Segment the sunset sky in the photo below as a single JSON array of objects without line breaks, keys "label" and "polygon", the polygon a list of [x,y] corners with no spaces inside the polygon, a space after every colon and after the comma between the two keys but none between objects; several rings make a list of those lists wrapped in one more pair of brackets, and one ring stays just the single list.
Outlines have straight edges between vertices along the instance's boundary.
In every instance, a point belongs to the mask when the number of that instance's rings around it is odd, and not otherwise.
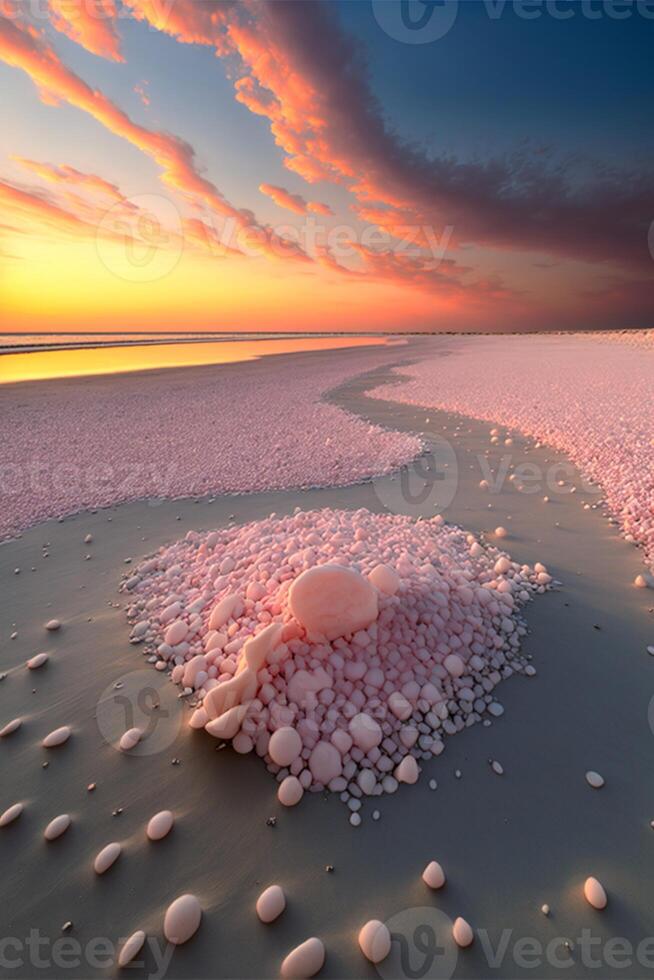
[{"label": "sunset sky", "polygon": [[400,0],[329,2],[294,0],[0,0],[0,316],[3,330],[215,329],[220,330],[473,330],[654,327],[654,153],[653,98],[654,4],[559,0],[558,4],[438,3],[431,12],[414,0],[405,9],[441,36],[427,41],[402,21]]}]

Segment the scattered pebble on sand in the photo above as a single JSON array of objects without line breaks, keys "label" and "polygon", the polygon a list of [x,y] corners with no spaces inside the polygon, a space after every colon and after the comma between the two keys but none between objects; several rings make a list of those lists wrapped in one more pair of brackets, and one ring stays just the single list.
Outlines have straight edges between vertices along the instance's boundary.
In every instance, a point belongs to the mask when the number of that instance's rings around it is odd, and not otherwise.
[{"label": "scattered pebble on sand", "polygon": [[181,895],[170,904],[165,914],[163,929],[166,940],[174,945],[180,945],[188,941],[198,930],[202,916],[202,911],[200,903],[197,897],[189,893]]},{"label": "scattered pebble on sand", "polygon": [[316,937],[311,937],[289,952],[282,963],[280,972],[283,980],[308,980],[320,971],[325,961],[325,949],[321,940]]},{"label": "scattered pebble on sand", "polygon": [[47,663],[49,659],[49,654],[46,652],[42,652],[38,654],[27,660],[26,665],[28,669],[33,670],[37,669]]},{"label": "scattered pebble on sand", "polygon": [[45,629],[52,632],[61,629],[61,622],[57,619],[51,619],[45,623]]},{"label": "scattered pebble on sand", "polygon": [[174,824],[174,816],[171,810],[163,810],[154,815],[147,824],[146,833],[149,840],[153,841],[157,841],[165,838],[172,829]]},{"label": "scattered pebble on sand", "polygon": [[68,726],[62,726],[50,732],[43,740],[41,745],[46,748],[58,747],[66,743],[71,735],[71,728]]},{"label": "scattered pebble on sand", "polygon": [[271,885],[262,892],[256,902],[256,912],[259,918],[262,922],[267,924],[272,922],[280,916],[286,907],[286,899],[283,889],[278,885]]},{"label": "scattered pebble on sand", "polygon": [[138,930],[125,940],[121,948],[118,958],[118,966],[122,968],[128,965],[140,952],[145,942],[146,934],[143,930]]},{"label": "scattered pebble on sand", "polygon": [[597,772],[592,770],[586,772],[585,776],[586,780],[591,787],[596,789],[600,788],[604,786],[605,782],[604,778]]},{"label": "scattered pebble on sand", "polygon": [[56,839],[64,834],[68,829],[72,822],[71,817],[67,814],[61,814],[49,822],[44,831],[44,836],[46,840],[51,841]]},{"label": "scattered pebble on sand", "polygon": [[587,878],[584,884],[584,895],[589,904],[596,909],[601,910],[605,908],[608,900],[606,892],[602,884],[593,876]]},{"label": "scattered pebble on sand", "polygon": [[122,850],[121,844],[117,842],[113,842],[106,845],[97,855],[94,862],[94,870],[99,875],[103,874],[113,865],[120,855]]},{"label": "scattered pebble on sand", "polygon": [[379,920],[369,920],[361,929],[358,936],[358,941],[360,948],[364,955],[371,963],[376,964],[381,962],[389,955],[391,948],[391,936],[387,926]]},{"label": "scattered pebble on sand", "polygon": [[22,813],[24,809],[23,803],[19,802],[7,808],[0,816],[0,827],[4,827],[7,826],[17,819]]},{"label": "scattered pebble on sand", "polygon": [[126,731],[121,737],[119,743],[119,747],[123,752],[127,752],[134,748],[141,740],[143,733],[141,729],[137,727],[135,727]]},{"label": "scattered pebble on sand", "polygon": [[464,948],[470,946],[474,939],[474,934],[472,929],[468,922],[461,917],[457,917],[453,925],[452,933],[454,940],[459,947]]},{"label": "scattered pebble on sand", "polygon": [[14,719],[6,724],[0,731],[0,738],[5,737],[15,732],[21,727],[22,723],[22,718],[19,717]]},{"label": "scattered pebble on sand", "polygon": [[422,874],[422,879],[429,888],[436,890],[442,888],[445,883],[446,879],[443,869],[439,863],[435,861],[431,861],[426,867]]}]

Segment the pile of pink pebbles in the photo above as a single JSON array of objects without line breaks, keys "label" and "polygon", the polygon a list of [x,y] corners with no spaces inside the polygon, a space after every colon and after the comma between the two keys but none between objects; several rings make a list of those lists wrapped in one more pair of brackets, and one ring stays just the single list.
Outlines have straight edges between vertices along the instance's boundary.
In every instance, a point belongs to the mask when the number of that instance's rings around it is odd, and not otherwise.
[{"label": "pile of pink pebbles", "polygon": [[551,589],[552,579],[543,565],[518,565],[505,553],[437,517],[427,520],[368,512],[325,509],[277,517],[206,533],[192,532],[142,563],[121,585],[130,597],[128,608],[132,642],[144,643],[144,654],[158,670],[167,670],[193,708],[189,724],[231,744],[238,753],[257,752],[280,783],[279,799],[288,806],[298,802],[305,790],[339,792],[357,825],[362,798],[394,792],[400,782],[415,783],[419,777],[420,763],[443,752],[444,738],[503,710],[491,694],[498,682],[516,672],[534,672],[519,650],[526,628],[518,611],[533,595]]}]

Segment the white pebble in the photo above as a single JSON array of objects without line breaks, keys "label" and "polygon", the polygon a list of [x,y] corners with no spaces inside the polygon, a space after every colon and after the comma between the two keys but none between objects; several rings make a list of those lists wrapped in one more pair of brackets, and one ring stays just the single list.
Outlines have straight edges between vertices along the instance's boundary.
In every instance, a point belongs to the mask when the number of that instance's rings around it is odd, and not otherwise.
[{"label": "white pebble", "polygon": [[143,946],[146,938],[146,934],[143,930],[138,930],[131,935],[123,944],[118,958],[118,964],[121,968],[127,966],[135,957],[139,953]]},{"label": "white pebble", "polygon": [[585,775],[586,780],[591,787],[596,788],[600,788],[604,786],[605,782],[604,778],[598,773],[594,771],[588,771]]},{"label": "white pebble", "polygon": [[43,665],[48,661],[49,657],[48,653],[44,652],[41,652],[28,660],[26,663],[27,668],[31,670],[37,669]]},{"label": "white pebble", "polygon": [[4,726],[0,731],[0,738],[5,737],[11,734],[20,728],[22,724],[22,718],[15,718]]},{"label": "white pebble", "polygon": [[119,746],[122,751],[128,751],[134,748],[140,740],[143,734],[141,729],[134,727],[125,732],[120,739]]}]

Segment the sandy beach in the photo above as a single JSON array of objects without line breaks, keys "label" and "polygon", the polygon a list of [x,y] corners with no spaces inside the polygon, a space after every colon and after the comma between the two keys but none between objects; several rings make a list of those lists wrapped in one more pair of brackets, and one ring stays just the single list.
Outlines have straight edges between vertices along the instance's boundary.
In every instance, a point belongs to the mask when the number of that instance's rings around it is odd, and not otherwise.
[{"label": "sandy beach", "polygon": [[[67,517],[17,508],[3,526],[13,532],[21,519],[32,525],[0,546],[2,663],[0,723],[22,717],[20,729],[2,739],[2,809],[23,801],[22,816],[1,831],[3,935],[16,940],[4,950],[13,977],[114,976],[117,941],[142,928],[148,936],[142,955],[125,975],[179,978],[276,977],[286,952],[311,935],[322,938],[327,954],[321,977],[339,977],[644,976],[651,969],[654,889],[648,869],[654,814],[650,775],[652,751],[653,592],[632,585],[644,570],[642,552],[607,521],[602,493],[588,484],[566,456],[511,429],[494,445],[490,433],[502,418],[480,420],[407,402],[403,387],[428,364],[431,379],[443,377],[468,341],[445,338],[378,350],[284,356],[237,368],[185,368],[161,374],[168,391],[204,390],[248,370],[274,387],[279,370],[316,390],[315,447],[333,437],[341,458],[340,478],[300,435],[294,452],[280,427],[280,486],[340,483],[315,489],[269,489],[233,484],[238,496],[207,484],[162,500],[154,484],[134,499],[91,510],[67,496]],[[446,738],[443,755],[420,763],[420,780],[363,804],[361,827],[352,827],[338,793],[307,793],[296,808],[279,805],[275,780],[255,753],[240,755],[187,724],[191,711],[164,672],[157,673],[130,638],[120,580],[144,558],[187,534],[323,507],[430,518],[440,506],[434,495],[410,498],[400,489],[416,479],[416,454],[440,456],[445,439],[455,454],[456,490],[441,512],[446,520],[489,542],[500,524],[508,530],[502,546],[518,563],[543,563],[560,586],[527,604],[523,651],[536,675],[510,677],[493,690],[505,713]],[[125,395],[125,377],[44,382],[0,388],[2,404],[34,421],[44,406]],[[189,891],[201,901],[202,923],[192,941],[173,950],[163,939],[163,913],[174,898]],[[370,918],[385,921],[398,939],[390,956],[376,967],[363,959],[356,933]],[[499,469],[508,448],[512,467],[534,463],[544,483],[537,493],[522,493],[508,477],[488,492],[479,481]],[[255,437],[259,419],[253,406],[232,481],[256,470],[270,476]],[[259,923],[254,910],[258,895],[273,882],[285,888],[288,909],[272,926]],[[136,754],[119,752],[114,741],[141,710],[153,728]],[[144,831],[151,815],[173,810],[176,825],[165,840],[149,842]],[[93,872],[93,857],[111,840],[123,844],[118,863],[101,877]],[[607,908],[598,912],[583,899],[583,881],[596,876],[610,895]],[[476,941],[467,949],[456,949],[450,925],[460,915],[473,926]],[[420,878],[431,860],[439,861],[448,876],[444,889],[432,892]],[[59,840],[43,841],[45,824],[61,812],[71,814],[72,826]],[[40,740],[63,724],[73,729],[67,744],[48,751]],[[438,938],[438,952],[413,945],[424,927]],[[630,962],[616,966],[615,936],[632,950]],[[44,667],[26,671],[24,663],[42,649],[51,655]],[[35,929],[44,940],[37,962],[26,941]],[[606,785],[593,790],[584,775],[599,771]],[[155,375],[142,375],[139,382],[154,394]],[[56,616],[62,628],[46,633],[44,623]],[[66,959],[61,937],[74,941]]]}]

